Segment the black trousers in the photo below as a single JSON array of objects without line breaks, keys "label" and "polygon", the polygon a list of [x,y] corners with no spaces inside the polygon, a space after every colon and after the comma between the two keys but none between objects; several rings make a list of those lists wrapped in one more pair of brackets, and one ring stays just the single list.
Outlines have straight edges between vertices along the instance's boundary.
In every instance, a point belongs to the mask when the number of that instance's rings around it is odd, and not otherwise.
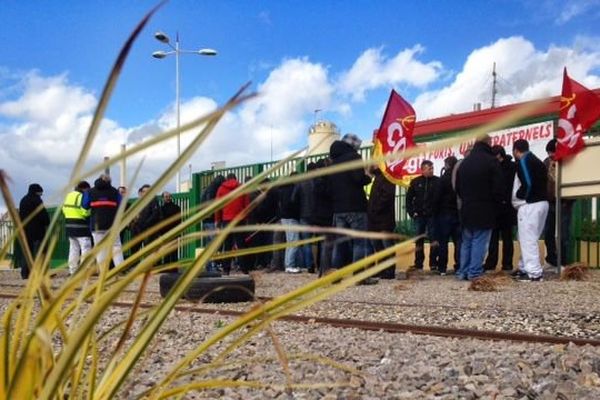
[{"label": "black trousers", "polygon": [[[371,239],[371,243],[375,252],[378,252],[383,250],[394,245],[394,241],[389,239]],[[380,272],[377,276],[383,279],[394,279],[395,275],[395,270],[396,266],[394,265]],[[395,258],[394,254],[388,258]]]},{"label": "black trousers", "polygon": [[494,229],[491,236],[488,250],[488,254],[484,264],[484,270],[495,270],[498,263],[499,253],[499,239],[501,239],[503,244],[502,249],[502,270],[513,270],[513,265],[512,265],[514,249],[513,240],[513,226],[505,226],[503,227]]},{"label": "black trousers", "polygon": [[[223,244],[223,251],[225,252],[230,251],[234,249],[241,250],[247,247],[245,240],[247,233],[243,232],[233,232],[228,235],[225,240]],[[249,264],[250,260],[250,256],[239,256],[238,259],[239,265],[242,272],[247,274],[249,271],[251,266]],[[223,261],[223,271],[225,275],[229,275],[232,268],[233,258],[229,258],[224,260]],[[228,224],[229,220],[223,223]]]},{"label": "black trousers", "polygon": [[[436,236],[433,217],[415,217],[414,222],[417,236],[425,233],[430,242],[435,240]],[[424,250],[425,239],[422,238],[416,241],[415,254],[415,268],[422,269],[425,257]],[[429,265],[432,269],[438,267],[438,247],[430,244],[429,255]]]},{"label": "black trousers", "polygon": [[[21,256],[22,257],[20,270],[22,279],[28,279],[30,272],[30,267],[25,256],[25,252],[23,250]],[[42,240],[33,240],[27,237],[27,242],[33,258],[35,260],[41,244]]]}]

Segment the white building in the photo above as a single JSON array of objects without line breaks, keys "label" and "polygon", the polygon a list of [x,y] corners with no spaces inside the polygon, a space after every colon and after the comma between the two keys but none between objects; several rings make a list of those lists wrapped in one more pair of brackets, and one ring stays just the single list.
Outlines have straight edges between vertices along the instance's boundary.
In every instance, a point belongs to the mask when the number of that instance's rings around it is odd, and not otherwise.
[{"label": "white building", "polygon": [[317,122],[310,127],[308,137],[308,155],[327,154],[329,151],[331,144],[336,140],[340,140],[340,135],[338,127],[333,122],[322,120]]}]

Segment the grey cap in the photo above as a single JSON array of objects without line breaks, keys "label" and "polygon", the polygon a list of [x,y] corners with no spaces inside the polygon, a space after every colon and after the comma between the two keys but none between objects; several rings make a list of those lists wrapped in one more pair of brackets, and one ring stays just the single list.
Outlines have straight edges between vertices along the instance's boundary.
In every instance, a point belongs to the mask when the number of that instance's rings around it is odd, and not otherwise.
[{"label": "grey cap", "polygon": [[342,137],[342,141],[347,143],[351,145],[355,150],[359,150],[362,143],[362,140],[356,135],[351,133],[347,133]]}]

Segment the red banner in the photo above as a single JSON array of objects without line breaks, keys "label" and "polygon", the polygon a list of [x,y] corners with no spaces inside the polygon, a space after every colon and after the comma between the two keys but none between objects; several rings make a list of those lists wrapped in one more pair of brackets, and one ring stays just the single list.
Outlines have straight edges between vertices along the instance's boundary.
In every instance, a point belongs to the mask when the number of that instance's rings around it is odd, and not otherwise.
[{"label": "red banner", "polygon": [[566,159],[573,156],[582,150],[585,146],[583,136],[589,129],[600,117],[600,97],[574,80],[569,77],[565,67],[564,74],[560,107],[557,138],[557,146],[555,156],[556,160]]},{"label": "red banner", "polygon": [[[392,90],[380,127],[374,136],[374,156],[387,155],[394,153],[402,153],[407,149],[415,146],[413,139],[413,132],[416,120],[415,112],[411,105],[407,102],[398,94]],[[410,179],[408,171],[405,168],[407,159],[394,159],[380,162],[379,167],[386,178],[395,184],[408,185]]]}]

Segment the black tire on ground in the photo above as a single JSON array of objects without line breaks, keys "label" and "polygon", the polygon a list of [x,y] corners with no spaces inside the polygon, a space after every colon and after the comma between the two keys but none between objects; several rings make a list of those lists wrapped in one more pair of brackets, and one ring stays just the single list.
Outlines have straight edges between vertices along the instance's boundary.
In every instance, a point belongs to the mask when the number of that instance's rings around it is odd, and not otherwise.
[{"label": "black tire on ground", "polygon": [[[255,285],[254,280],[248,276],[218,276],[214,277],[196,277],[183,295],[187,300],[201,301],[209,303],[242,302],[252,301],[254,297]],[[175,273],[169,273],[160,275],[159,283],[161,296],[165,298],[181,274]]]}]

